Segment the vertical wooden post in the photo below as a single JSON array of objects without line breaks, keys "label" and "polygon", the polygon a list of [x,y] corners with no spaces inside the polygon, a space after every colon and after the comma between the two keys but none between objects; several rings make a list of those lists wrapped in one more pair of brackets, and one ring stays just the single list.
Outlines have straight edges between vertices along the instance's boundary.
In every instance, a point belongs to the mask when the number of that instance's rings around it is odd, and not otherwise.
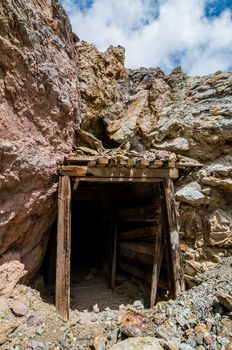
[{"label": "vertical wooden post", "polygon": [[168,226],[168,240],[170,247],[169,251],[170,251],[171,272],[172,276],[173,288],[173,297],[176,298],[180,293],[183,289],[183,279],[181,261],[180,251],[179,244],[179,236],[177,220],[174,192],[173,180],[169,178],[164,180],[164,191],[166,203],[167,212]]},{"label": "vertical wooden post", "polygon": [[62,319],[68,320],[69,316],[70,300],[70,261],[71,239],[71,189],[70,180],[69,176],[63,176],[59,178],[58,197],[58,214],[57,237],[57,250],[56,273],[56,309],[59,314],[64,318]]},{"label": "vertical wooden post", "polygon": [[[160,214],[159,223],[159,230],[157,234],[156,233],[155,248],[154,259],[152,275],[151,284],[150,307],[152,307],[155,305],[157,293],[159,278],[164,249],[163,248],[164,241],[163,238],[163,209]],[[160,189],[159,190],[159,196],[162,200],[161,196]],[[162,207],[162,203],[160,203],[161,208]]]},{"label": "vertical wooden post", "polygon": [[163,255],[163,243],[162,234],[162,230],[160,227],[159,232],[156,236],[154,260],[153,267],[152,275],[151,290],[150,303],[150,307],[153,307],[155,304],[157,293],[158,284],[161,266],[162,259]]},{"label": "vertical wooden post", "polygon": [[114,291],[116,284],[116,275],[117,251],[117,217],[114,211],[113,222],[113,249],[112,264],[111,281],[111,289],[113,289]]}]

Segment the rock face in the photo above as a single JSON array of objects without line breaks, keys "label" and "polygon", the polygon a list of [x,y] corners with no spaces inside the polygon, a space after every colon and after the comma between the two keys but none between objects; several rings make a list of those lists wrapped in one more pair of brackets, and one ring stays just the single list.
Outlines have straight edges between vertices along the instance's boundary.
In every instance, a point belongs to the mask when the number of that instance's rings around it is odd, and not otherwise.
[{"label": "rock face", "polygon": [[181,180],[176,183],[180,228],[183,243],[182,248],[186,266],[186,277],[189,282],[194,272],[204,270],[227,254],[232,245],[232,207],[231,203],[232,177],[232,74],[219,72],[205,77],[188,77],[178,67],[168,77],[159,69],[148,69],[126,70],[124,66],[124,48],[111,46],[105,53],[101,53],[91,45],[81,41],[73,34],[68,20],[61,5],[55,0],[7,0],[0,3],[0,158],[0,193],[1,197],[0,218],[0,265],[13,259],[24,263],[28,281],[40,266],[51,226],[56,217],[57,165],[75,144],[75,128],[79,127],[100,139],[105,147],[115,147],[130,141],[130,148],[140,151],[149,148],[169,150],[195,159],[203,163],[203,167],[181,172]]},{"label": "rock face", "polygon": [[76,62],[74,51],[74,37],[68,20],[62,7],[54,0],[35,0],[27,1],[7,0],[0,3],[0,153],[0,249],[0,264],[15,258],[24,264],[30,278],[40,265],[51,225],[56,216],[56,194],[57,186],[56,175],[57,163],[63,160],[64,154],[70,151],[75,140],[74,126],[79,125],[79,99]]},{"label": "rock face", "polygon": [[80,41],[77,46],[81,67],[92,67],[80,71],[80,88],[82,99],[82,104],[93,118],[88,118],[88,122],[82,124],[83,128],[99,137],[99,130],[105,146],[119,145],[129,141],[132,149],[139,151],[148,148],[163,149],[175,152],[183,156],[191,157],[203,163],[203,167],[180,172],[181,180],[176,183],[177,192],[176,197],[179,207],[179,218],[183,252],[186,268],[186,278],[193,276],[197,272],[204,271],[223,256],[229,254],[229,250],[232,246],[232,204],[231,199],[232,183],[232,73],[219,72],[205,77],[188,77],[178,67],[168,77],[160,69],[153,69],[123,70],[123,48],[111,48],[102,55],[95,48]]}]

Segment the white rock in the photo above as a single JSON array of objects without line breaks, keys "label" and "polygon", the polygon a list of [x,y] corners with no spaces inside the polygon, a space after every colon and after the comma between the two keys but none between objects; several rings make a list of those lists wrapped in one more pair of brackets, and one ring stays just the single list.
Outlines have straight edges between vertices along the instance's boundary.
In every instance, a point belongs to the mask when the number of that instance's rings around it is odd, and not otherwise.
[{"label": "white rock", "polygon": [[96,304],[93,306],[93,310],[95,313],[99,313],[100,309],[99,311],[99,307],[98,304]]},{"label": "white rock", "polygon": [[201,188],[199,184],[195,182],[190,182],[192,183],[189,183],[180,189],[176,192],[176,200],[178,201],[187,203],[194,206],[197,206],[205,203],[206,198],[204,194],[200,191]]}]

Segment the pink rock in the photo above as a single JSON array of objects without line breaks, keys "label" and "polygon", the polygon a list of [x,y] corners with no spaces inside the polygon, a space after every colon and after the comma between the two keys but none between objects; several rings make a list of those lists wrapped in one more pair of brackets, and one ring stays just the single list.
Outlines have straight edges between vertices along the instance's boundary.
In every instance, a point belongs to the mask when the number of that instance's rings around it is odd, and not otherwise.
[{"label": "pink rock", "polygon": [[22,317],[20,316],[26,316],[27,312],[28,312],[28,308],[22,303],[19,301],[14,301],[11,305],[11,309],[15,315]]},{"label": "pink rock", "polygon": [[204,341],[206,345],[212,345],[214,341],[213,340],[211,336],[209,335],[205,335],[204,337]]}]

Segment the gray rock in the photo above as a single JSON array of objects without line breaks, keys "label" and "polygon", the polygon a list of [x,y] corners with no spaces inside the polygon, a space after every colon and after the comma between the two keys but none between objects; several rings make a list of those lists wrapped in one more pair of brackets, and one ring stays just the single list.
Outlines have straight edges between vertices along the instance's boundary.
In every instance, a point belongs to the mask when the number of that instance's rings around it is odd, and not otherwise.
[{"label": "gray rock", "polygon": [[191,182],[180,189],[176,192],[176,199],[181,202],[187,203],[193,206],[197,206],[205,203],[206,199],[205,195],[201,192],[201,188],[199,184],[195,182]]},{"label": "gray rock", "polygon": [[160,344],[159,340],[155,338],[151,337],[138,337],[136,338],[129,338],[117,344],[110,348],[110,350],[162,350],[164,349]]}]

